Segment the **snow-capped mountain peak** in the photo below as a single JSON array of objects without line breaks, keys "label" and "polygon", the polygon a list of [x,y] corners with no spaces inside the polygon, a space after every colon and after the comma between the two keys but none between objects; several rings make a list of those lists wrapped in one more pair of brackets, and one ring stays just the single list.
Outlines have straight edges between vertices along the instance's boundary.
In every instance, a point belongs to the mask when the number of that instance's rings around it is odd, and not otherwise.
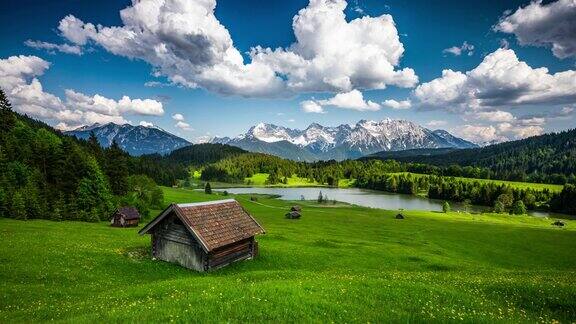
[{"label": "snow-capped mountain peak", "polygon": [[[235,145],[247,150],[280,155],[287,158],[301,160],[301,155],[310,156],[312,153],[312,160],[323,159],[338,159],[353,158],[380,151],[412,149],[417,148],[429,148],[452,147],[459,148],[476,147],[474,144],[453,136],[445,131],[433,131],[406,120],[397,120],[386,118],[380,121],[362,120],[353,125],[343,124],[336,127],[328,127],[315,123],[311,124],[304,130],[293,129],[266,123],[260,123],[250,128],[247,133],[238,136],[234,138],[214,138],[211,142]],[[268,145],[257,144],[262,142]]]},{"label": "snow-capped mountain peak", "polygon": [[291,141],[294,131],[288,128],[271,124],[264,123],[260,123],[255,126],[251,127],[247,134],[244,134],[244,136],[251,136],[259,140],[270,143],[286,140]]},{"label": "snow-capped mountain peak", "polygon": [[149,127],[140,125],[138,126],[127,124],[120,125],[112,123],[106,124],[95,124],[88,126],[84,126],[65,133],[79,138],[86,139],[89,137],[91,132],[94,132],[99,143],[104,147],[110,146],[113,141],[116,141],[120,147],[132,155],[152,154],[155,153],[165,154],[184,146],[191,145],[188,141],[167,132],[158,127],[154,126]]}]

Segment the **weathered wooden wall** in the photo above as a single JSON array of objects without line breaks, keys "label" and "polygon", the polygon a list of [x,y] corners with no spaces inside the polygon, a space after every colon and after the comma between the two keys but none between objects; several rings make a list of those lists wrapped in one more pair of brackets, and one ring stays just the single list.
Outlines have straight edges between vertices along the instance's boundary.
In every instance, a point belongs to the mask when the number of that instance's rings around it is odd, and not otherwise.
[{"label": "weathered wooden wall", "polygon": [[115,213],[117,214],[114,214],[111,222],[111,226],[118,227],[130,227],[137,226],[139,222],[139,220],[138,219],[134,219],[126,220],[121,214]]},{"label": "weathered wooden wall", "polygon": [[250,258],[254,257],[254,239],[253,237],[223,247],[210,252],[208,255],[208,269],[214,269],[219,268],[227,265],[233,262]]},{"label": "weathered wooden wall", "polygon": [[153,255],[157,258],[162,260],[179,264],[185,267],[199,271],[205,271],[206,254],[193,237],[173,214],[163,220],[156,228],[152,235]]}]

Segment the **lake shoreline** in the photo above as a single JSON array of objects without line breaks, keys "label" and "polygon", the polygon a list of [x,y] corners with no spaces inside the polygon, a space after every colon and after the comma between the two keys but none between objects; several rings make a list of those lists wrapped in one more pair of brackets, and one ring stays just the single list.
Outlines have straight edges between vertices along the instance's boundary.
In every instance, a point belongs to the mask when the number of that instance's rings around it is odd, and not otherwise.
[{"label": "lake shoreline", "polygon": [[[312,201],[316,200],[320,192],[329,200],[328,205],[332,200],[362,207],[374,208],[393,211],[414,210],[441,212],[442,208],[443,200],[433,199],[417,195],[384,192],[370,189],[352,188],[322,187],[282,187],[244,186],[242,187],[214,188],[214,191],[221,192],[226,191],[232,194],[262,194],[275,196],[284,201]],[[490,206],[469,205],[468,208],[461,203],[455,202],[450,202],[453,211],[474,214],[479,214],[491,212]],[[544,217],[566,219],[575,219],[574,216],[537,210],[531,210],[527,212],[529,216],[542,218]],[[300,199],[304,196],[304,200]]]}]

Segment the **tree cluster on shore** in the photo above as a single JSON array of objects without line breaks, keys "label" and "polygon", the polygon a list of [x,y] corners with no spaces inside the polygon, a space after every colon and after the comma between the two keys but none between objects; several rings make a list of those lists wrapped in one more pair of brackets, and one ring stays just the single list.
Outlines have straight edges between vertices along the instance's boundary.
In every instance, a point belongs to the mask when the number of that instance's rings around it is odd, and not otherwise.
[{"label": "tree cluster on shore", "polygon": [[[274,176],[268,177],[267,184],[274,184],[294,175],[322,184],[337,186],[339,179],[355,179],[355,187],[405,194],[425,195],[431,198],[488,206],[499,212],[518,212],[524,209],[538,209],[575,214],[576,197],[574,185],[566,184],[560,194],[546,189],[540,190],[528,188],[522,189],[503,184],[479,180],[463,179],[445,175],[453,173],[462,174],[453,170],[467,170],[465,174],[474,174],[471,167],[462,168],[450,167],[440,173],[438,167],[411,163],[402,163],[392,160],[348,160],[340,162],[332,161],[324,161],[312,163],[297,162],[259,153],[249,153],[223,159],[204,167],[201,178],[206,181],[241,182],[257,173],[267,173]],[[411,172],[420,174],[415,177]]]}]

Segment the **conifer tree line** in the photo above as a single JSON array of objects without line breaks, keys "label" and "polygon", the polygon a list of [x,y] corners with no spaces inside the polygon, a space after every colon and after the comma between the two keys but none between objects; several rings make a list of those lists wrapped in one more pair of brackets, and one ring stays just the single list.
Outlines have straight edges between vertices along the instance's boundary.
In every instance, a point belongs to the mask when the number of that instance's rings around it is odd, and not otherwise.
[{"label": "conifer tree line", "polygon": [[395,155],[394,159],[403,162],[419,163],[426,166],[430,172],[422,172],[430,175],[432,171],[437,175],[459,176],[475,178],[492,179],[541,183],[564,184],[568,183],[576,184],[576,128],[556,133],[551,133],[479,148],[456,150],[440,154],[421,154],[403,156],[388,152],[382,157]]},{"label": "conifer tree line", "polygon": [[[354,179],[357,187],[396,193],[423,195],[431,198],[489,206],[500,212],[520,211],[524,209],[540,209],[572,214],[576,214],[576,191],[574,185],[566,183],[561,193],[554,193],[548,190],[520,189],[506,185],[483,181],[463,180],[451,176],[452,172],[471,174],[481,172],[482,168],[472,167],[459,167],[453,166],[445,168],[416,163],[402,163],[397,161],[373,159],[369,160],[323,161],[313,163],[297,162],[263,154],[247,153],[230,157],[208,165],[202,171],[201,178],[206,181],[241,182],[257,173],[269,173],[266,184],[283,183],[285,179],[295,175],[322,184],[337,186],[340,179]],[[417,172],[418,176],[410,175]]]},{"label": "conifer tree line", "polygon": [[0,217],[8,217],[20,219],[74,220],[96,222],[108,218],[113,210],[122,205],[136,206],[146,217],[151,207],[158,208],[163,204],[162,192],[153,180],[146,176],[136,174],[134,170],[143,169],[134,167],[135,161],[114,142],[109,148],[103,149],[93,134],[86,142],[72,137],[64,135],[45,124],[14,112],[4,92],[0,90]]}]

